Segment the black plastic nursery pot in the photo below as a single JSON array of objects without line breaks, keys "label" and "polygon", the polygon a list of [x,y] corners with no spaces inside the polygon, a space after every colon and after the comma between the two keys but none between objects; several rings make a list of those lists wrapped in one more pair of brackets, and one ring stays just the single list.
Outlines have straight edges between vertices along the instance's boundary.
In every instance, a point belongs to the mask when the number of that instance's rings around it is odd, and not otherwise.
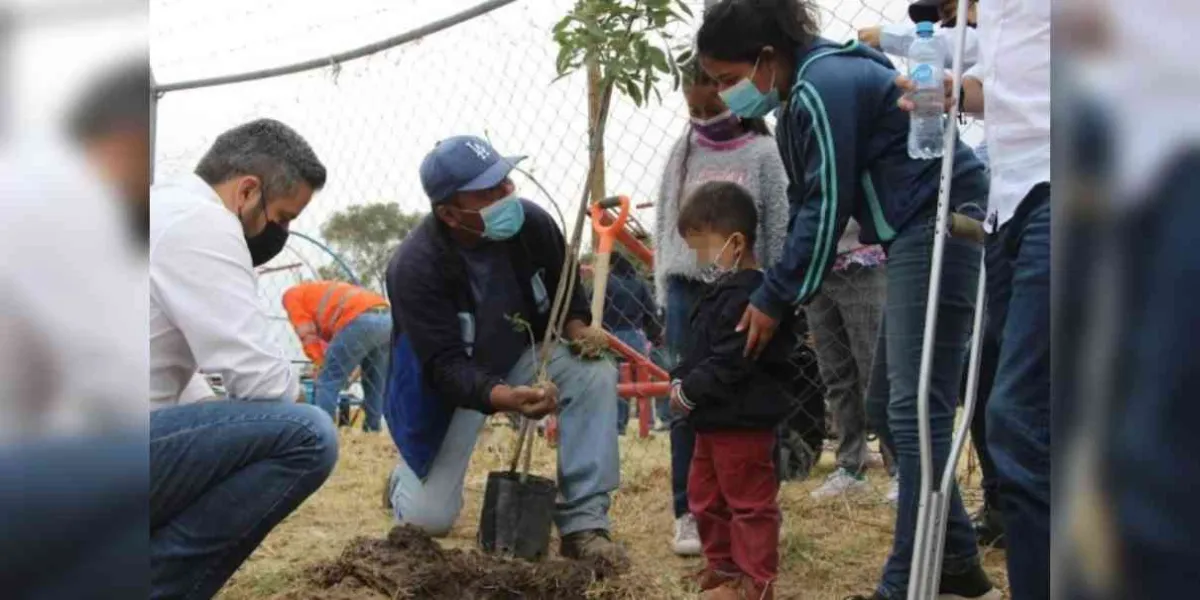
[{"label": "black plastic nursery pot", "polygon": [[527,474],[523,483],[520,474],[512,471],[498,471],[488,473],[478,537],[479,545],[485,552],[515,557],[536,562],[547,555],[550,541],[557,491],[554,481]]}]

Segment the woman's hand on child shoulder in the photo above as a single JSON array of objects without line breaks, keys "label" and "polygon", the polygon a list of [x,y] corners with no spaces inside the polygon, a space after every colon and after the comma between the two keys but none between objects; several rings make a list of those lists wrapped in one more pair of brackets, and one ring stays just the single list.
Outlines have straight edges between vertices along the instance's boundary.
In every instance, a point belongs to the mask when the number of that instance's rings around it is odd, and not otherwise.
[{"label": "woman's hand on child shoulder", "polygon": [[744,351],[744,356],[757,359],[773,337],[779,324],[778,320],[773,318],[757,308],[751,303],[747,307],[736,329],[737,332],[747,332],[747,339]]}]

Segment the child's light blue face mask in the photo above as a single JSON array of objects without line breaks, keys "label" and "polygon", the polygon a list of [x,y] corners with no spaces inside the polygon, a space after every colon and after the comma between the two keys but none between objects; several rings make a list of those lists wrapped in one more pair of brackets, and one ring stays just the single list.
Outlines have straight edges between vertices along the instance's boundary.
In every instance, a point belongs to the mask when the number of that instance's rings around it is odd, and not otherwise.
[{"label": "child's light blue face mask", "polygon": [[719,92],[721,99],[732,112],[739,117],[748,119],[764,117],[780,105],[779,93],[776,87],[776,77],[773,71],[769,91],[765,93],[758,90],[753,81],[761,58],[756,61],[751,74],[726,90]]}]

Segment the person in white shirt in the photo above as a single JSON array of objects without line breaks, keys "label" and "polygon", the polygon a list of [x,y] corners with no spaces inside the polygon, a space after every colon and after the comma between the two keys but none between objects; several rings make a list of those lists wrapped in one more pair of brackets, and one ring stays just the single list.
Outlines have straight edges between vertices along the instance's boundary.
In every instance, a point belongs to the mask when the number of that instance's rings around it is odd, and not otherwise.
[{"label": "person in white shirt", "polygon": [[[285,247],[289,227],[324,184],[327,172],[307,142],[291,128],[275,120],[258,119],[220,134],[193,173],[150,189],[149,277],[151,538],[151,597],[211,598],[271,529],[325,482],[337,459],[337,439],[331,418],[315,406],[295,403],[299,395],[298,377],[270,336],[268,320],[258,299],[254,267],[266,263]],[[180,404],[181,395],[196,397],[198,372],[220,374],[226,390],[226,401]]]},{"label": "person in white shirt", "polygon": [[[985,132],[990,155],[991,186],[984,229],[988,232],[987,253],[988,332],[1000,341],[998,367],[987,407],[987,443],[997,469],[1008,547],[1008,574],[1013,599],[1048,599],[1050,587],[1050,466],[1051,462],[1050,331],[1051,128],[1050,77],[1051,53],[1051,9],[1049,0],[986,0],[979,8],[980,61],[964,75],[961,99],[963,112],[986,117]],[[912,110],[912,101],[906,97],[898,102],[903,109]],[[911,91],[911,83],[901,77],[897,83]]]},{"label": "person in white shirt", "polygon": [[147,195],[149,66],[144,53],[99,74],[70,110],[65,128],[17,133],[0,147],[0,263],[0,455],[0,588],[5,598],[146,598],[145,566],[147,481],[146,437],[145,250],[144,199]]},{"label": "person in white shirt", "polygon": [[[859,29],[858,35],[859,41],[892,55],[907,58],[908,51],[916,36],[916,24],[923,21],[936,22],[939,26],[933,35],[942,48],[946,68],[951,69],[956,45],[955,28],[957,12],[957,0],[915,0],[909,7],[910,22],[886,24]],[[963,57],[963,67],[969,69],[978,63],[979,56],[979,43],[976,29],[978,0],[969,0]],[[977,156],[987,167],[989,162],[986,140],[973,148]]]},{"label": "person in white shirt", "polygon": [[[858,31],[859,41],[894,56],[907,57],[909,48],[916,38],[916,23],[924,21],[939,24],[934,33],[934,37],[942,47],[946,68],[952,68],[953,50],[955,46],[954,30],[957,7],[957,0],[917,0],[909,6],[910,23],[891,23],[863,28]],[[968,27],[964,51],[964,64],[969,67],[978,61],[978,40],[975,29],[978,0],[970,0],[968,7]]]}]

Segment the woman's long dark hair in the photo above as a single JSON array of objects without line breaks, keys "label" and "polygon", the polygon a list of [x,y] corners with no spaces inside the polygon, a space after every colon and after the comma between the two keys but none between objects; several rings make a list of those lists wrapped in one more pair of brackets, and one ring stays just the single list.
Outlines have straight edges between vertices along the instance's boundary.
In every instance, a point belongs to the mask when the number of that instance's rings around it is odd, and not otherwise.
[{"label": "woman's long dark hair", "polygon": [[706,10],[696,41],[697,49],[700,54],[724,61],[755,62],[765,46],[770,46],[785,56],[793,56],[797,50],[809,47],[819,35],[819,26],[813,6],[806,0],[723,0]]}]

